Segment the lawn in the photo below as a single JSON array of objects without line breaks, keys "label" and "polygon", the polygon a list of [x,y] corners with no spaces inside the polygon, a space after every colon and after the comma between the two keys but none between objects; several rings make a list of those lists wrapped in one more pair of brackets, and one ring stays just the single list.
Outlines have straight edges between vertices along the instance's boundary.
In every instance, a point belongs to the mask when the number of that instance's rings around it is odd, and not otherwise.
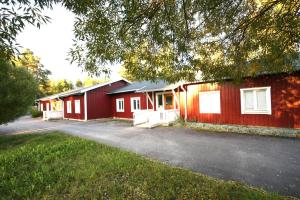
[{"label": "lawn", "polygon": [[144,158],[138,155],[105,145],[56,132],[44,134],[38,134],[11,136],[0,136],[0,198],[3,199],[203,199],[207,200],[230,199],[287,199],[274,193],[269,193],[259,189],[251,188],[245,185],[234,182],[228,182],[215,179],[187,170],[177,168],[173,168],[161,163]]}]

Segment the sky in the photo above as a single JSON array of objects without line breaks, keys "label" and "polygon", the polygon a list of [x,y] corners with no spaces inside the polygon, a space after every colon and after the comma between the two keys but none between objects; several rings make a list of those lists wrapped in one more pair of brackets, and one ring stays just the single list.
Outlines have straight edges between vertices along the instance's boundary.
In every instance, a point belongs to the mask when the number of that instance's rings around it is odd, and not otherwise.
[{"label": "sky", "polygon": [[[17,42],[24,48],[29,48],[37,56],[41,58],[41,63],[48,69],[52,72],[51,79],[59,80],[60,79],[66,79],[70,80],[74,82],[79,79],[84,80],[88,76],[87,73],[83,72],[82,69],[74,64],[71,65],[67,58],[67,54],[69,50],[72,46],[72,39],[74,38],[73,31],[73,24],[75,19],[75,15],[60,5],[55,5],[52,10],[45,10],[43,13],[51,18],[51,20],[49,23],[42,25],[40,29],[30,25],[26,26],[24,30],[19,34],[17,38]],[[120,66],[113,66],[112,69],[111,80],[116,80],[120,78],[117,72],[118,72]]]}]

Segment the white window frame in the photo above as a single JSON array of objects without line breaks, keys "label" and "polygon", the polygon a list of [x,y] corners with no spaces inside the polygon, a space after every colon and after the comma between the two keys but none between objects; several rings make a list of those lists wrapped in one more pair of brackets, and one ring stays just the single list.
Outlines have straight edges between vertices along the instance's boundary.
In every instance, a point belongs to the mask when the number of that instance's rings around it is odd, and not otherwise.
[{"label": "white window frame", "polygon": [[67,101],[67,113],[72,113],[72,101]]},{"label": "white window frame", "polygon": [[[245,88],[240,89],[241,108],[241,114],[265,114],[270,115],[272,114],[271,103],[271,87],[269,86],[265,87],[261,87]],[[263,90],[261,89],[266,89],[266,98],[267,110],[258,110],[257,107],[257,100],[256,91],[259,90]],[[245,97],[244,92],[246,91],[252,91],[254,92],[253,99],[254,109],[252,110],[246,110],[245,107]]]},{"label": "white window frame", "polygon": [[[156,110],[165,110],[165,95],[170,94],[172,94],[172,92],[158,92],[160,93],[156,93],[155,97],[156,103],[155,102],[156,106]],[[158,102],[158,96],[161,95],[162,95],[162,103],[163,103],[162,107],[159,107]],[[174,100],[174,94],[173,96],[173,102]],[[174,104],[175,106],[175,103]]]},{"label": "white window frame", "polygon": [[[138,110],[141,110],[141,102],[140,97],[131,97],[131,112],[134,112]],[[138,103],[139,107],[138,109],[134,109],[134,101],[139,101],[139,105]]]},{"label": "white window frame", "polygon": [[80,114],[81,112],[80,104],[80,100],[76,100],[74,101],[75,109],[75,114]]},{"label": "white window frame", "polygon": [[[117,98],[116,101],[116,111],[119,112],[124,112],[125,108],[124,110],[125,107],[124,98]],[[123,104],[123,108],[119,108],[119,102],[122,102]]]},{"label": "white window frame", "polygon": [[[211,91],[199,92],[199,112],[202,114],[220,114],[221,112],[221,100],[220,91],[218,90],[216,91]],[[201,109],[202,105],[201,107],[201,95],[205,95],[203,94],[217,94],[218,98],[218,105],[214,105],[217,106],[217,109],[213,111],[208,111]]]}]

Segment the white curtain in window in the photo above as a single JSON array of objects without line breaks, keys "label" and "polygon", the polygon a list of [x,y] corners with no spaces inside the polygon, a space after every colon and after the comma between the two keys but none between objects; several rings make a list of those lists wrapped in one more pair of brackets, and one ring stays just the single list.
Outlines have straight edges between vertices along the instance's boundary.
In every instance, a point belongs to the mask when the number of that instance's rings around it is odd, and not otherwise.
[{"label": "white curtain in window", "polygon": [[75,113],[78,114],[80,113],[80,100],[75,100]]},{"label": "white curtain in window", "polygon": [[263,90],[258,90],[256,91],[257,103],[257,109],[260,110],[267,110],[266,92],[266,89],[261,89]]},{"label": "white curtain in window", "polygon": [[245,101],[245,109],[248,110],[253,110],[254,108],[254,97],[253,99],[254,95],[254,91],[250,90],[248,91],[244,91]]},{"label": "white curtain in window", "polygon": [[67,101],[67,113],[71,113],[72,112],[71,101]]}]

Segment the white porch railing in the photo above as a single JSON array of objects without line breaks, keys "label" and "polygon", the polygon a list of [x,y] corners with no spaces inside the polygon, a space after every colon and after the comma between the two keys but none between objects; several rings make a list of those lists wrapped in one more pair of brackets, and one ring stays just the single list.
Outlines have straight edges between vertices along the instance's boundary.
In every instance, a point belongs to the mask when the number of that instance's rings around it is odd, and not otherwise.
[{"label": "white porch railing", "polygon": [[159,125],[168,124],[177,120],[178,119],[180,114],[178,109],[174,110],[162,110],[158,111],[148,110],[143,110],[135,111],[133,114],[133,125],[135,126],[141,124],[145,124],[146,127],[151,128]]},{"label": "white porch railing", "polygon": [[63,117],[63,111],[43,111],[43,120],[58,119],[62,119]]}]

